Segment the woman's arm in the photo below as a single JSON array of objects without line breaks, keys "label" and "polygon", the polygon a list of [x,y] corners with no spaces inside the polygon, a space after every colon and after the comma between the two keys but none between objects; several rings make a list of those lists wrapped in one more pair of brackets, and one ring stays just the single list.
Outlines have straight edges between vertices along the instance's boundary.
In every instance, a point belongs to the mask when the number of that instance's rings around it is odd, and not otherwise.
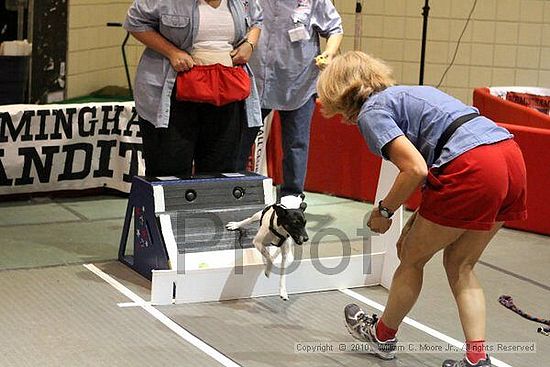
[{"label": "woman's arm", "polygon": [[150,48],[168,58],[172,66],[176,71],[180,72],[189,70],[194,66],[194,62],[191,56],[186,52],[178,48],[165,38],[159,33],[153,30],[140,32],[130,32],[135,38],[149,48]]},{"label": "woman's arm", "polygon": [[343,38],[343,33],[338,33],[340,34],[334,34],[330,36],[329,37],[324,51],[323,54],[329,54],[331,57],[336,55],[339,49],[341,42]]},{"label": "woman's arm", "polygon": [[249,60],[260,37],[261,29],[257,27],[251,28],[246,37],[247,41],[243,43],[233,50],[231,53],[232,60],[234,65],[241,65],[246,64]]},{"label": "woman's arm", "polygon": [[400,172],[397,177],[389,193],[383,201],[383,206],[393,211],[397,210],[410,196],[425,179],[428,172],[427,164],[421,154],[405,136],[401,136],[388,143],[384,149],[391,162],[397,166]]},{"label": "woman's arm", "polygon": [[[396,165],[400,171],[389,192],[382,201],[382,205],[392,211],[397,210],[410,196],[425,179],[427,175],[428,169],[423,157],[410,141],[404,136],[399,136],[385,146],[384,150],[390,161]],[[391,221],[380,214],[376,207],[373,211],[369,220],[369,226],[374,232],[383,233],[387,231],[391,225]],[[379,204],[375,202],[375,207]]]},{"label": "woman's arm", "polygon": [[261,28],[256,27],[252,27],[247,35],[248,42],[249,41],[255,47],[257,44],[260,37],[261,32]]},{"label": "woman's arm", "polygon": [[327,43],[325,49],[315,60],[318,67],[322,69],[331,62],[333,58],[338,52],[343,36],[342,18],[334,6],[331,1],[323,0],[318,0],[315,5],[312,11],[312,23],[322,37],[327,38]]},{"label": "woman's arm", "polygon": [[248,6],[248,16],[250,20],[250,24],[248,25],[250,28],[246,36],[247,41],[235,48],[231,53],[232,60],[234,65],[244,65],[248,62],[258,42],[263,24],[263,10],[258,0],[250,0]]},{"label": "woman's arm", "polygon": [[124,24],[124,28],[129,32],[139,41],[149,48],[154,50],[169,59],[172,65],[176,71],[185,71],[192,67],[194,63],[191,57],[186,53],[178,48],[158,33],[160,13],[160,6],[158,1],[148,0],[135,0],[129,9]]},{"label": "woman's arm", "polygon": [[332,34],[327,40],[327,43],[324,51],[320,55],[316,57],[316,65],[321,69],[322,69],[331,62],[334,57],[338,52],[341,42],[343,38],[343,33]]}]

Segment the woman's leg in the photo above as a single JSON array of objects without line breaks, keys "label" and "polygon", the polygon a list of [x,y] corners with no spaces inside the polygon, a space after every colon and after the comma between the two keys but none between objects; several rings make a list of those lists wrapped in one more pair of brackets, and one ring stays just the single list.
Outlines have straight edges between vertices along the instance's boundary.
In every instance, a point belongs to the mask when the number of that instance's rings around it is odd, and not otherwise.
[{"label": "woman's leg", "polygon": [[415,211],[407,221],[403,227],[399,238],[396,244],[397,254],[398,258],[401,259],[401,253],[405,239],[407,236],[418,214],[418,211]]},{"label": "woman's leg", "polygon": [[190,121],[180,122],[180,116],[172,111],[168,128],[157,128],[149,122],[140,118],[139,122],[140,126],[140,132],[142,136],[142,152],[145,163],[145,171],[146,175],[151,177],[168,176],[187,176],[191,174],[193,157],[193,153],[196,135],[192,129],[182,129],[180,125],[184,123],[191,123]]},{"label": "woman's leg", "polygon": [[478,281],[473,269],[487,245],[496,233],[502,226],[504,222],[498,222],[488,231],[479,231],[469,230],[453,244],[444,250],[444,265],[450,286],[456,302],[466,342],[466,361],[447,360],[443,363],[443,367],[474,366],[490,366],[490,361],[485,351],[486,311],[484,293]]},{"label": "woman's leg", "polygon": [[466,341],[485,340],[485,300],[483,291],[473,270],[482,253],[490,241],[504,223],[500,222],[495,224],[493,228],[489,231],[468,231],[461,236],[455,243],[445,249],[443,262],[451,289],[456,301],[460,318]]},{"label": "woman's leg", "polygon": [[399,326],[403,319],[413,307],[417,299],[422,287],[424,266],[438,251],[454,243],[466,230],[456,228],[443,226],[430,221],[417,214],[412,226],[403,241],[400,253],[401,261],[394,275],[391,286],[388,301],[384,312],[381,318],[382,322],[388,327],[396,330]]},{"label": "woman's leg", "polygon": [[394,274],[386,307],[378,323],[375,317],[366,315],[356,304],[348,304],[344,311],[348,329],[355,338],[371,343],[373,348],[372,352],[383,359],[394,359],[396,341],[395,336],[400,323],[413,307],[420,293],[422,287],[424,266],[438,251],[454,243],[467,230],[443,226],[430,221],[423,217],[420,213],[416,213],[414,217],[410,218],[407,224],[411,228],[404,231],[398,242],[398,251],[400,263]]},{"label": "woman's leg", "polygon": [[194,160],[196,173],[211,173],[234,172],[235,168],[242,128],[241,113],[243,102],[235,102],[219,107],[203,103],[199,110],[199,136],[196,143]]},{"label": "woman's leg", "polygon": [[281,189],[281,196],[290,195],[298,195],[303,193],[306,174],[309,147],[311,120],[315,107],[315,98],[313,95],[304,105],[297,109],[292,111],[279,111],[279,115],[281,120],[281,126],[283,149],[283,183]]}]

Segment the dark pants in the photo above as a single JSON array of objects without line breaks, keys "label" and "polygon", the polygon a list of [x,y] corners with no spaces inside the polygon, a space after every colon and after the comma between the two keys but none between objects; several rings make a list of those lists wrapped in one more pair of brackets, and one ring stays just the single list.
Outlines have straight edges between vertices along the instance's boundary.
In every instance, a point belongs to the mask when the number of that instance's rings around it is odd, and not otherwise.
[{"label": "dark pants", "polygon": [[154,177],[163,176],[190,176],[193,172],[193,162],[195,174],[208,173],[234,172],[242,125],[240,116],[241,102],[236,102],[220,107],[208,104],[189,102],[179,102],[173,100],[168,128],[156,128],[148,121],[140,119],[140,127],[143,143],[143,154],[146,166],[146,175]]},{"label": "dark pants", "polygon": [[[295,110],[287,111],[278,111],[280,116],[283,148],[283,184],[281,188],[281,195],[298,195],[303,193],[307,166],[311,120],[315,106],[315,96],[312,96],[304,105]],[[242,135],[237,164],[237,170],[244,170],[250,154],[251,147],[260,128],[245,128]],[[262,109],[262,119],[272,111],[267,109]]]}]

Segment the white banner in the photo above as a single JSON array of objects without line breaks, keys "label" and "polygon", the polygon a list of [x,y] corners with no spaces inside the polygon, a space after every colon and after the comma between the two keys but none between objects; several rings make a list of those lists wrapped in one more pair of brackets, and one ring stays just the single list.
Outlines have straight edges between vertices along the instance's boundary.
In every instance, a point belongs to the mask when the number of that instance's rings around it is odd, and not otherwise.
[{"label": "white banner", "polygon": [[132,101],[118,103],[101,103],[58,105],[18,105],[0,106],[0,195],[23,193],[106,187],[129,193],[131,180],[134,175],[143,175],[145,167],[141,152],[142,145],[139,133],[138,117]]},{"label": "white banner", "polygon": [[255,141],[254,160],[254,172],[268,177],[267,160],[267,144],[271,127],[274,111],[272,111],[265,117],[263,125],[258,134]]}]

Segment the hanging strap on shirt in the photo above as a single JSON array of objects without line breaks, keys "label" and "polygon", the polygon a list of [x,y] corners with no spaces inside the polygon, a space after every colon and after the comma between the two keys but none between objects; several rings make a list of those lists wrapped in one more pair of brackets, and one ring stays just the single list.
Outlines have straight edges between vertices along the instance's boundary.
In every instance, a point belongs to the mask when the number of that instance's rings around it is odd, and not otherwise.
[{"label": "hanging strap on shirt", "polygon": [[436,162],[441,154],[443,148],[453,134],[460,126],[476,117],[480,116],[479,113],[469,113],[471,114],[464,115],[458,118],[451,123],[444,131],[439,139],[434,151],[434,157],[433,162]]}]

